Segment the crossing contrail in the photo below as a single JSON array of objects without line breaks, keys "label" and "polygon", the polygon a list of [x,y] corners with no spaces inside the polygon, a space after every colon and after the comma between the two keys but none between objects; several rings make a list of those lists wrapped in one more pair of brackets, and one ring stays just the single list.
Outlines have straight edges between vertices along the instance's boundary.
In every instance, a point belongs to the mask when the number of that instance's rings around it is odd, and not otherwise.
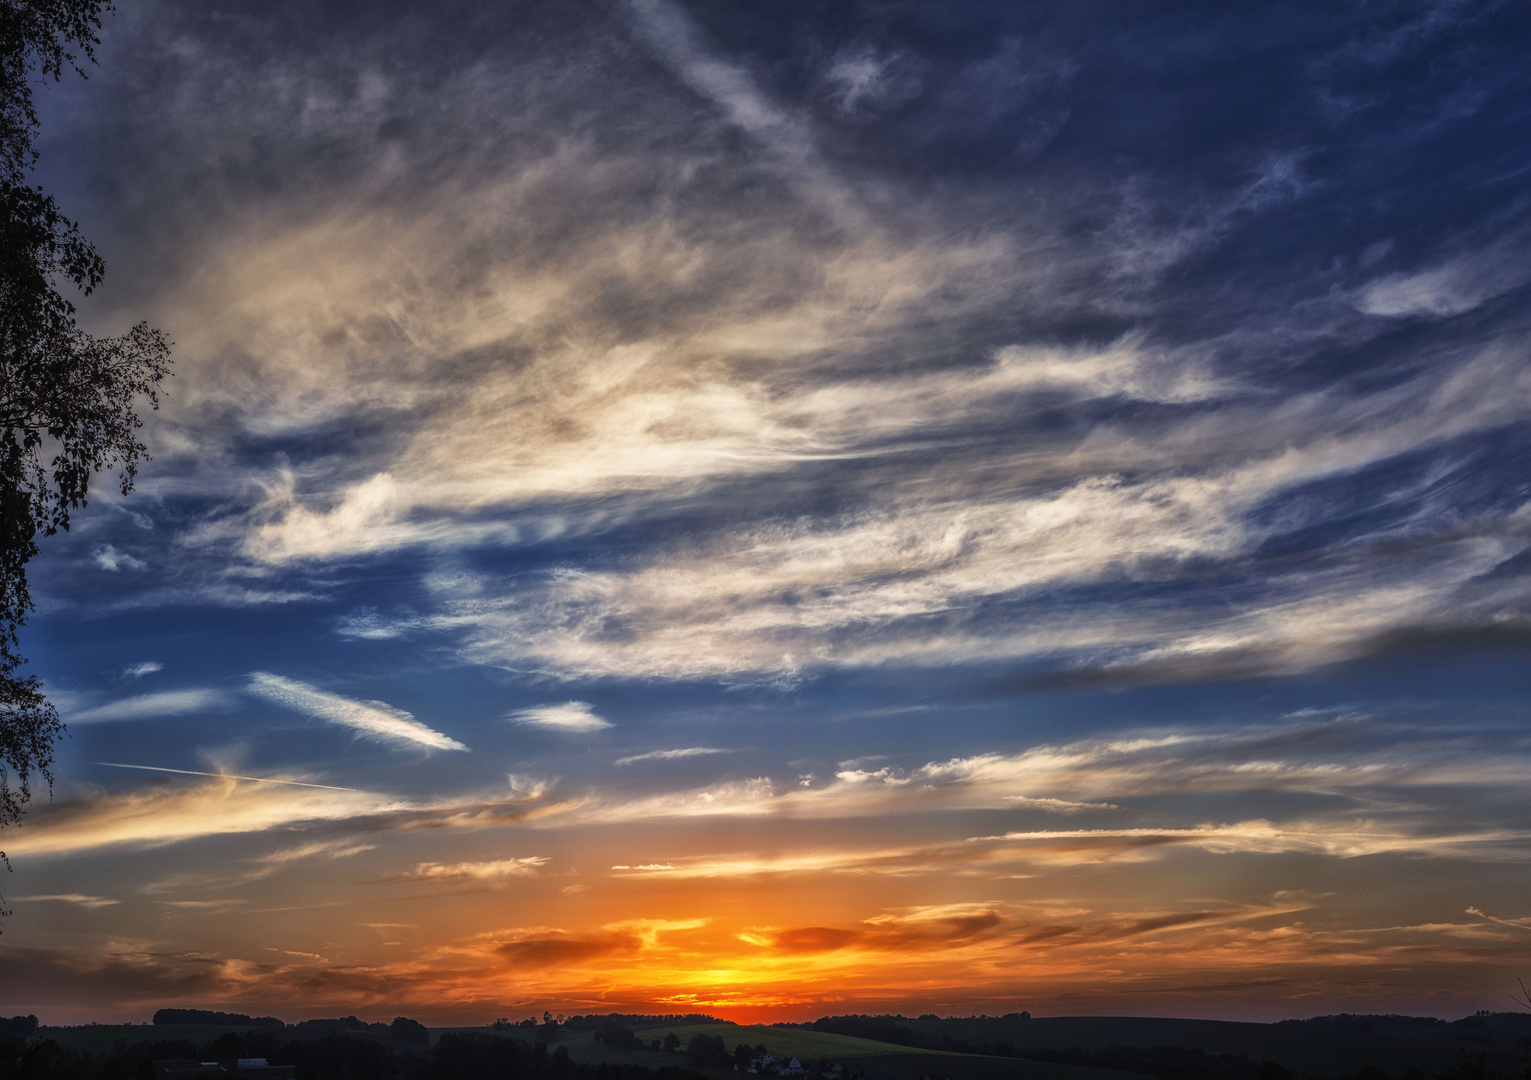
[{"label": "crossing contrail", "polygon": [[223,773],[204,772],[171,768],[118,763],[96,762],[95,765],[188,775],[222,778],[333,790],[348,791],[359,791],[353,788],[276,779],[245,776]]}]

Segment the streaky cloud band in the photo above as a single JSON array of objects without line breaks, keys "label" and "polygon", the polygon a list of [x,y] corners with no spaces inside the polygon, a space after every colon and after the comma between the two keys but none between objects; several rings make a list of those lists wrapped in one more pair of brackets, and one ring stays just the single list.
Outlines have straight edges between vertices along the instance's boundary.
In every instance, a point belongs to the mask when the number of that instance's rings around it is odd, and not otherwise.
[{"label": "streaky cloud band", "polygon": [[595,714],[589,702],[571,701],[562,704],[531,707],[507,714],[505,719],[522,725],[568,732],[592,732],[612,727],[612,723]]},{"label": "streaky cloud band", "polygon": [[418,745],[433,749],[469,751],[467,746],[415,720],[411,714],[379,701],[359,701],[321,690],[311,685],[264,672],[257,672],[252,675],[247,691],[289,709],[336,724],[350,727],[370,737],[400,745]]}]

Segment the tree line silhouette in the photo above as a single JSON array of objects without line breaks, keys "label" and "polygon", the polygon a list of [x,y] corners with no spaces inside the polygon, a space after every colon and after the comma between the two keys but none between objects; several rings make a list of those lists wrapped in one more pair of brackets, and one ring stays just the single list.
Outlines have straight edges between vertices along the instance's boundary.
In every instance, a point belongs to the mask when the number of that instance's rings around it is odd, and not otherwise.
[{"label": "tree line silhouette", "polygon": [[273,1029],[252,1029],[241,1035],[230,1033],[199,1045],[185,1039],[145,1041],[129,1045],[121,1039],[108,1054],[93,1054],[64,1047],[53,1039],[0,1038],[0,1080],[154,1080],[153,1061],[172,1059],[210,1061],[263,1056],[273,1065],[294,1065],[298,1080],[705,1080],[702,1073],[675,1064],[654,1068],[640,1065],[579,1063],[570,1056],[568,1048],[483,1032],[450,1032],[441,1035],[432,1047],[422,1044],[401,1050],[360,1033],[327,1035],[316,1040],[287,1038]]}]

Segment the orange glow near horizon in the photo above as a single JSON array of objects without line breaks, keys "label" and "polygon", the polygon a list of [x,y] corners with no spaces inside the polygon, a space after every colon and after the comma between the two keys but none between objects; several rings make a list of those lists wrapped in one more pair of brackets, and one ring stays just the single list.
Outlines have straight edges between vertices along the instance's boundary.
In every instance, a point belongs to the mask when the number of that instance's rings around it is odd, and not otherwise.
[{"label": "orange glow near horizon", "polygon": [[[100,975],[52,958],[25,938],[90,941],[125,978],[111,1015],[136,1019],[159,1005],[194,1004],[301,1018],[398,1010],[431,1023],[479,1023],[540,1013],[703,1012],[738,1021],[802,1020],[837,1012],[1035,1013],[1144,1011],[1269,1017],[1324,1010],[1326,1002],[1405,999],[1449,1003],[1473,996],[1485,970],[1507,971],[1526,955],[1523,923],[1470,911],[1418,918],[1413,849],[1449,846],[1451,838],[1391,838],[1380,827],[1248,824],[975,830],[971,810],[927,812],[916,844],[895,815],[812,821],[801,798],[742,816],[633,819],[593,800],[542,789],[507,801],[393,803],[361,793],[270,786],[227,779],[171,782],[132,795],[56,805],[29,822],[19,879],[75,862],[131,888],[76,915],[91,898],[57,890],[38,896],[12,956],[60,986]],[[210,835],[182,839],[173,858],[114,851],[125,836],[167,814]],[[152,915],[180,944],[173,953],[136,944],[131,931]],[[875,807],[877,792],[857,780],[845,791],[826,787],[828,804]],[[32,1006],[43,1016],[87,1018],[63,995]],[[272,825],[293,814],[307,820],[301,840]],[[248,819],[255,830],[232,837],[224,831]],[[1331,884],[1348,879],[1355,890],[1337,896]],[[909,801],[895,785],[889,810]]]}]

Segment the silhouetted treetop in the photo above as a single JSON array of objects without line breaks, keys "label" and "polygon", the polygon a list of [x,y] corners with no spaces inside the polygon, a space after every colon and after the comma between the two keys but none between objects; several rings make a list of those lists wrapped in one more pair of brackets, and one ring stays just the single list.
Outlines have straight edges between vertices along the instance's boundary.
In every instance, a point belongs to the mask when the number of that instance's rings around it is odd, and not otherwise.
[{"label": "silhouetted treetop", "polygon": [[190,1008],[162,1008],[153,1013],[152,1022],[156,1025],[181,1024],[204,1025],[245,1025],[253,1027],[285,1027],[284,1021],[272,1016],[255,1017],[245,1014]]}]

